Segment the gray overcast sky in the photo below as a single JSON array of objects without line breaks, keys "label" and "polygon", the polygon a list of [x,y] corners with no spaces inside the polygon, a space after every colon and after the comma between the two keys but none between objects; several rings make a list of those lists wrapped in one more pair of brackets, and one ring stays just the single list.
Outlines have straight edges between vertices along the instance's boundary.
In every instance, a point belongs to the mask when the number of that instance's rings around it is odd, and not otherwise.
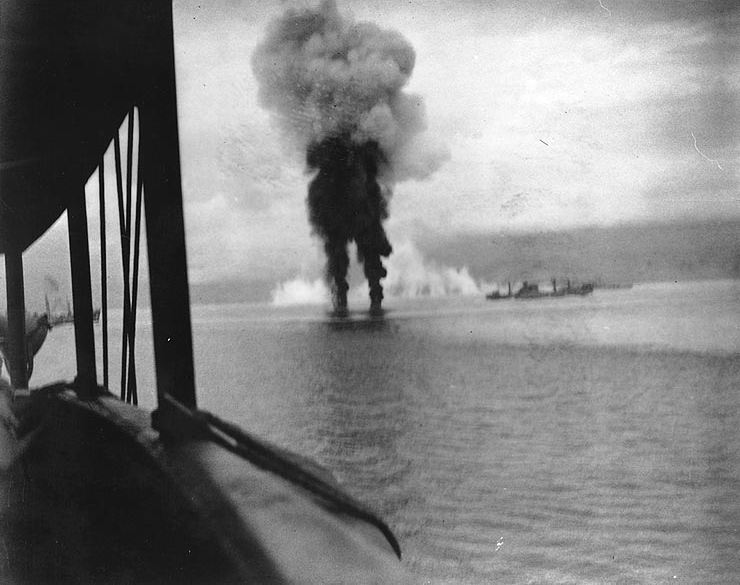
[{"label": "gray overcast sky", "polygon": [[[395,188],[387,230],[396,248],[414,256],[413,241],[438,237],[448,243],[471,234],[552,230],[635,222],[740,217],[738,123],[740,12],[734,2],[665,0],[652,2],[611,0],[513,1],[338,1],[340,11],[400,31],[416,49],[416,66],[407,89],[425,98],[428,122],[426,139],[449,151],[449,158],[428,180],[400,182]],[[287,274],[316,278],[323,263],[320,244],[312,238],[306,216],[304,154],[286,144],[259,103],[250,59],[270,20],[281,14],[288,4],[275,2],[174,0],[181,148],[191,282],[198,283],[240,279],[283,280]],[[28,255],[27,270],[66,278],[66,233],[56,228],[43,246]],[[95,218],[96,177],[89,183],[90,218]],[[109,177],[108,193],[114,193],[113,178]],[[109,258],[120,258],[120,253],[110,249]],[[93,241],[98,226],[90,225]]]},{"label": "gray overcast sky", "polygon": [[[604,225],[641,220],[740,216],[738,193],[738,119],[740,12],[729,2],[645,2],[566,0],[558,2],[488,1],[338,2],[340,10],[402,32],[416,49],[416,67],[407,90],[423,95],[428,112],[428,138],[449,148],[450,158],[429,180],[400,183],[395,190],[388,229],[392,241],[414,239],[416,235],[564,228],[579,225]],[[304,173],[303,153],[289,150],[260,105],[249,59],[269,20],[284,11],[285,4],[254,2],[174,2],[184,180],[194,281],[207,280],[241,270],[267,274],[275,263],[291,263],[297,271],[321,263],[318,247],[311,239],[304,206],[307,178]]]}]

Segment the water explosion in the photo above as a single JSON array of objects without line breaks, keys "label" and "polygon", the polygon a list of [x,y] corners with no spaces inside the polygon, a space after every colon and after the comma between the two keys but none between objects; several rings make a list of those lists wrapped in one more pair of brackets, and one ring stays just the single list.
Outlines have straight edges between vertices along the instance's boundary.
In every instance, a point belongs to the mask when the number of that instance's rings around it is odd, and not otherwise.
[{"label": "water explosion", "polygon": [[382,223],[388,216],[388,204],[394,183],[409,178],[423,179],[440,165],[447,153],[426,147],[418,138],[426,125],[423,103],[420,97],[403,91],[414,69],[415,53],[409,42],[398,33],[366,22],[357,22],[339,13],[335,2],[327,0],[315,8],[291,8],[273,22],[253,55],[252,66],[260,85],[260,103],[271,112],[286,135],[306,151],[306,163],[313,176],[309,185],[307,201],[309,217],[314,233],[322,239],[327,258],[326,276],[336,310],[345,311],[347,306],[348,243],[354,242],[370,288],[371,309],[379,311],[383,297],[382,279],[387,275],[382,260],[393,252]]}]

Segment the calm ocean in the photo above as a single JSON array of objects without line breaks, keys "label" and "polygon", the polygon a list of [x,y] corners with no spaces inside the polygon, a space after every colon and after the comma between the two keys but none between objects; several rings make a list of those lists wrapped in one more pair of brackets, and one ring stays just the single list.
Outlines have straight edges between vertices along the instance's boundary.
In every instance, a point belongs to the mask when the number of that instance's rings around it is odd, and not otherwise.
[{"label": "calm ocean", "polygon": [[[627,290],[597,290],[591,297],[492,302],[470,297],[389,301],[386,318],[372,320],[359,311],[346,321],[330,320],[322,307],[279,308],[253,305],[197,306],[193,310],[199,405],[240,424],[248,430],[315,459],[330,468],[350,491],[376,508],[398,534],[406,562],[422,583],[646,583],[737,584],[740,578],[740,281],[643,285]],[[34,385],[73,374],[70,326],[53,329],[37,358]],[[142,357],[152,348],[145,314],[137,336],[139,389],[152,387],[151,363]],[[112,380],[119,380],[120,319],[112,331]],[[151,407],[154,397],[142,390],[141,403]]]}]

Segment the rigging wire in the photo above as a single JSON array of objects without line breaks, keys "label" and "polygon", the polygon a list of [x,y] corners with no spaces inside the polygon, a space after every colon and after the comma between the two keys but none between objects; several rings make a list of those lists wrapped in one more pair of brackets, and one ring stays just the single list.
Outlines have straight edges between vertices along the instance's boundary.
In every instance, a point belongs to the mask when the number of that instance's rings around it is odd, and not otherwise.
[{"label": "rigging wire", "polygon": [[[134,219],[135,217],[133,251],[133,267],[130,318],[129,345],[130,349],[128,378],[127,401],[138,404],[135,361],[135,352],[136,316],[137,306],[139,261],[141,226],[142,204],[143,176],[141,171],[142,163],[140,140],[139,132],[137,167],[137,181]],[[134,110],[132,109],[130,115],[130,131],[129,140],[133,143],[133,116]]]},{"label": "rigging wire", "polygon": [[105,186],[104,155],[101,155],[98,174],[99,182],[99,204],[100,226],[100,248],[101,270],[101,288],[102,332],[103,370],[103,385],[107,390],[109,382],[108,330],[107,295],[107,266],[106,243],[106,224],[105,201]]},{"label": "rigging wire", "polygon": [[[130,311],[131,304],[130,293],[130,204],[126,206],[124,201],[123,174],[121,160],[121,149],[119,133],[117,131],[114,137],[114,150],[116,169],[116,176],[122,261],[124,292],[121,363],[121,377],[120,398],[125,401],[127,397],[127,385],[128,362],[130,358],[130,349],[128,345],[131,318]],[[127,184],[127,190],[130,194],[130,188]],[[126,198],[130,203],[130,196]],[[129,130],[131,125],[129,122]]]},{"label": "rigging wire", "polygon": [[[133,106],[129,110],[127,117],[128,122],[127,135],[126,178],[126,203],[125,208],[126,216],[125,220],[127,245],[126,256],[126,262],[128,269],[128,275],[125,276],[130,290],[131,256],[131,233],[132,211],[132,181],[133,149],[133,134],[134,124],[133,115],[134,111]],[[122,384],[122,393],[125,386],[125,401],[131,403],[130,386],[131,382],[128,374],[131,370],[132,357],[134,351],[131,334],[132,328],[132,308],[130,292],[129,293],[129,299],[127,308],[128,314],[128,319],[124,326],[128,342],[128,354],[127,373],[125,379],[126,385]]]},{"label": "rigging wire", "polygon": [[[136,314],[138,294],[138,281],[140,257],[143,188],[142,157],[139,138],[137,145],[136,191],[135,202],[133,200],[134,116],[137,110],[132,106],[127,115],[127,135],[125,189],[124,198],[124,173],[122,157],[120,131],[116,132],[113,139],[119,227],[124,290],[121,356],[121,376],[120,399],[129,403],[138,404],[136,377],[135,354]],[[103,154],[99,164],[99,189],[101,265],[101,285],[103,328],[103,383],[105,388],[109,388],[109,355],[107,277],[107,252],[105,198],[105,171]],[[131,240],[133,222],[133,251]]]},{"label": "rigging wire", "polygon": [[125,400],[127,352],[127,330],[129,297],[128,282],[127,244],[124,205],[122,177],[121,162],[121,151],[119,134],[117,130],[114,137],[114,150],[117,194],[119,227],[121,246],[124,293],[121,360],[121,379],[120,396],[121,400]]}]

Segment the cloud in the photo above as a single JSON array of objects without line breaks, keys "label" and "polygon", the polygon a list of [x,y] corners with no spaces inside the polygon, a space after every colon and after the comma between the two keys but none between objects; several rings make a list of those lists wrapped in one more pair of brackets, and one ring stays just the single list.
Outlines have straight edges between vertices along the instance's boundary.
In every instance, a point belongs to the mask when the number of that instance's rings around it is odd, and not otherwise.
[{"label": "cloud", "polygon": [[311,238],[302,202],[289,199],[274,203],[267,209],[261,212],[236,206],[225,194],[219,194],[206,201],[191,206],[191,212],[186,219],[186,227],[188,231],[188,258],[191,279],[195,284],[235,277],[260,280],[286,277],[307,261],[316,256],[315,245]]},{"label": "cloud", "polygon": [[[594,3],[547,4],[507,1],[488,4],[440,1],[432,11],[421,5],[379,2],[340,2],[357,18],[400,30],[417,50],[414,73],[405,89],[426,99],[426,144],[405,150],[433,152],[440,143],[448,146],[450,159],[427,181],[412,179],[396,187],[387,228],[392,241],[400,241],[430,230],[441,237],[458,233],[551,229],[687,216],[714,217],[739,216],[736,160],[740,160],[736,116],[740,77],[732,59],[738,49],[738,11],[729,3],[606,3],[613,15],[609,17]],[[260,106],[250,59],[268,21],[284,7],[254,2],[175,2],[176,57],[182,164],[189,260],[193,282],[209,282],[229,277],[283,280],[305,268],[307,252],[313,258],[307,268],[318,271],[321,253],[306,221],[304,153],[287,149]],[[708,157],[722,161],[723,175],[693,150],[692,130]],[[67,266],[66,257],[53,254],[43,266]],[[420,159],[410,158],[405,166],[411,169]],[[423,166],[409,176],[423,176]]]}]

